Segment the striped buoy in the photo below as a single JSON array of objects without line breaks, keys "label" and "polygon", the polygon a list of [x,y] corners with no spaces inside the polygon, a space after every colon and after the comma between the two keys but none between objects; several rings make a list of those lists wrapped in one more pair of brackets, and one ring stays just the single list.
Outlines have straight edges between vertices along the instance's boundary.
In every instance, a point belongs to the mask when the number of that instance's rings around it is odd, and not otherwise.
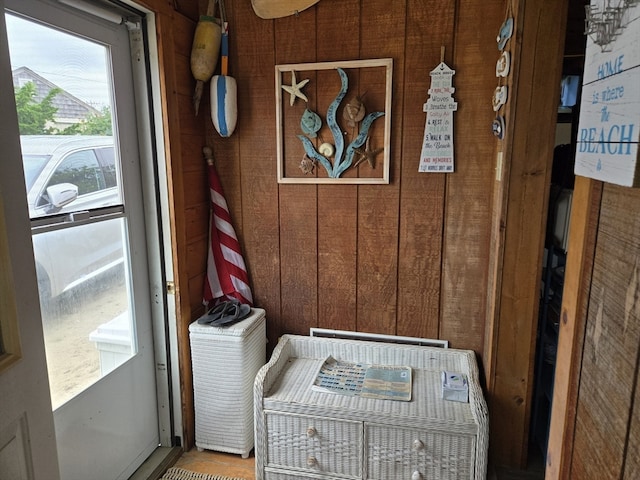
[{"label": "striped buoy", "polygon": [[235,129],[237,120],[237,84],[235,78],[224,75],[214,75],[211,80],[210,87],[211,117],[215,128],[222,137],[228,137],[232,135]]},{"label": "striped buoy", "polygon": [[237,118],[237,87],[236,80],[232,77],[228,76],[228,53],[229,49],[228,44],[229,29],[223,0],[218,0],[221,12],[221,16],[223,20],[221,40],[221,75],[213,76],[210,83],[210,107],[212,121],[217,132],[223,137],[230,137],[235,130]]}]

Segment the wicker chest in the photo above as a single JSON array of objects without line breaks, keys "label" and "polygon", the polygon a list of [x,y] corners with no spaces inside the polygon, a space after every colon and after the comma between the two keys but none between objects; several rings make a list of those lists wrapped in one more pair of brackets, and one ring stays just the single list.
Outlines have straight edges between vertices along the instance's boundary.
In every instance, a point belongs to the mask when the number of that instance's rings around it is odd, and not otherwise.
[{"label": "wicker chest", "polygon": [[[478,380],[478,371],[474,353],[469,351],[352,340],[283,335],[270,360],[258,373],[254,384],[256,480],[342,479],[401,480],[452,479],[485,480],[488,446],[488,420],[487,409]],[[404,365],[413,367],[412,400],[408,402],[341,395],[316,391],[311,387],[322,362],[329,356],[345,361],[385,365]],[[441,395],[441,370],[465,373],[469,380],[469,403],[442,400]]]}]

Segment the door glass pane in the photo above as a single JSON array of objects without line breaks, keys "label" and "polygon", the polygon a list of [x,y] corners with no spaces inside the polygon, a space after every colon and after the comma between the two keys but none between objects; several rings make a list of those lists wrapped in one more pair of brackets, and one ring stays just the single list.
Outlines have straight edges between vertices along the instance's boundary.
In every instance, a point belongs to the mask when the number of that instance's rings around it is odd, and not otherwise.
[{"label": "door glass pane", "polygon": [[34,256],[37,271],[48,367],[54,409],[76,395],[119,366],[136,353],[132,308],[127,228],[121,179],[120,158],[112,119],[110,51],[105,46],[11,14],[6,14],[15,95],[19,118],[28,207],[31,219]]}]

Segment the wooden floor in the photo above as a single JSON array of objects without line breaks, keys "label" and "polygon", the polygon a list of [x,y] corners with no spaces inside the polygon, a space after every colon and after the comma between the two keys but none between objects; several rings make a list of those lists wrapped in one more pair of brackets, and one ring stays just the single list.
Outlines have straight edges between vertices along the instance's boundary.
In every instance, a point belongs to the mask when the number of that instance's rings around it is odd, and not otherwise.
[{"label": "wooden floor", "polygon": [[255,480],[255,459],[252,451],[248,459],[243,459],[240,455],[209,451],[198,452],[196,448],[183,453],[174,466],[194,472],[227,476],[231,477],[242,478],[246,480]]},{"label": "wooden floor", "polygon": [[[195,448],[190,451],[183,453],[174,466],[196,472],[240,478],[247,480],[255,480],[255,459],[252,452],[248,459],[243,459],[238,455],[208,451],[198,452]],[[530,456],[530,467],[525,471],[513,469],[499,468],[491,469],[488,480],[544,480],[544,467],[541,455],[534,452]]]}]

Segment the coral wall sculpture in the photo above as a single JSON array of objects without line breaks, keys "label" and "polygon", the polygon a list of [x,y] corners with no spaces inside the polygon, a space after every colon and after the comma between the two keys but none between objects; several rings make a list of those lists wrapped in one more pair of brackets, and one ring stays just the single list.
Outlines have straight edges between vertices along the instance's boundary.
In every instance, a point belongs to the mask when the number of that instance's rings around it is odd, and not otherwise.
[{"label": "coral wall sculpture", "polygon": [[[276,65],[278,147],[278,182],[283,183],[389,183],[389,151],[392,59],[349,61],[310,64]],[[332,139],[326,142],[320,133],[323,123],[323,119],[317,108],[313,108],[313,84],[304,73],[319,70],[334,70],[340,81],[340,89],[326,109],[325,122]],[[383,89],[377,96],[384,99],[384,109],[367,113],[366,93],[352,95],[349,101],[342,105],[349,92],[349,77],[345,69],[357,69],[361,89],[366,87],[367,68],[383,69],[385,81],[383,86],[378,85],[374,88]],[[284,165],[286,155],[291,165],[293,153],[284,153],[283,128],[283,116],[296,116],[300,131],[294,133],[304,149],[304,156],[297,166],[304,176],[287,174]],[[384,132],[383,147],[372,150],[370,132],[375,121],[384,117]],[[356,176],[342,177],[347,170],[356,168],[361,164],[368,165],[368,172],[360,173]],[[376,167],[375,157],[379,154],[384,154],[382,166],[375,174],[371,173]],[[306,102],[304,111],[300,114],[300,108],[293,109],[297,100]],[[282,84],[282,73],[288,74],[291,84]],[[347,136],[347,129],[353,130],[353,138]],[[291,131],[292,119],[287,124]]]}]

